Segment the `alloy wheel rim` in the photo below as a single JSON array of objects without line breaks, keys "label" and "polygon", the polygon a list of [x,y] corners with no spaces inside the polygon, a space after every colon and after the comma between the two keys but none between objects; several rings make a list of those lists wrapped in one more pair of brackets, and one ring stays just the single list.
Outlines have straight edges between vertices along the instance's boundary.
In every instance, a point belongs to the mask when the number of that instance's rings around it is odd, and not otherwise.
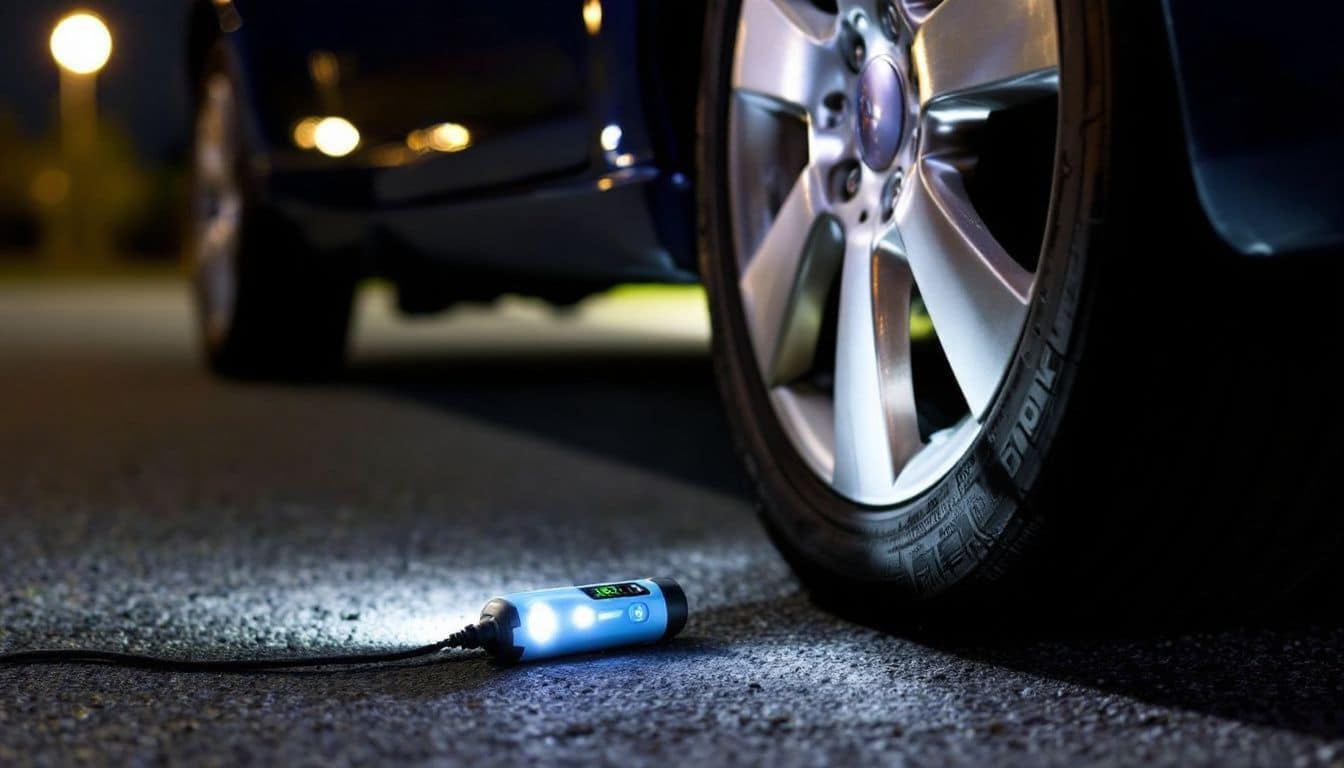
[{"label": "alloy wheel rim", "polygon": [[236,102],[232,84],[226,76],[217,73],[207,80],[197,119],[193,158],[192,230],[190,240],[192,266],[197,276],[197,290],[205,332],[212,342],[219,343],[227,334],[232,322],[237,290],[236,263],[242,217],[242,194],[237,172],[238,156],[236,125]]},{"label": "alloy wheel rim", "polygon": [[[1035,284],[1040,244],[1011,255],[986,225],[977,199],[968,192],[986,135],[998,127],[991,116],[1058,95],[1058,50],[1055,12],[1052,0],[841,0],[832,14],[810,0],[742,0],[733,60],[728,121],[728,179],[740,295],[752,349],[776,416],[797,452],[816,475],[846,499],[872,506],[898,505],[928,490],[972,447],[1014,355]],[[964,407],[959,416],[931,425],[916,386],[911,343],[911,302],[924,304]],[[1047,174],[1053,175],[1055,124],[1051,123]],[[802,123],[805,139],[788,140],[788,125]]]}]

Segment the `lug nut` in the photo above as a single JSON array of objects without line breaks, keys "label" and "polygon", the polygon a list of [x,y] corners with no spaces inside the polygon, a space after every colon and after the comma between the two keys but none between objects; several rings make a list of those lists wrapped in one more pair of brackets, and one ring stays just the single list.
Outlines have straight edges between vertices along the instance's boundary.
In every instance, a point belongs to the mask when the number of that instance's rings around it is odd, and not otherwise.
[{"label": "lug nut", "polygon": [[832,172],[831,185],[835,194],[844,201],[852,200],[859,192],[862,180],[862,170],[856,161],[850,160],[838,164]]},{"label": "lug nut", "polygon": [[882,216],[884,221],[890,220],[894,214],[895,200],[902,187],[903,181],[903,171],[898,167],[887,180],[884,185],[881,198]]},{"label": "lug nut", "polygon": [[866,59],[866,44],[863,38],[852,25],[847,23],[844,28],[844,33],[842,37],[842,52],[848,66],[852,72],[857,73],[861,70]]},{"label": "lug nut", "polygon": [[862,172],[858,162],[853,160],[846,160],[836,165],[831,171],[829,183],[832,195],[843,201],[851,200],[857,195],[861,186]]},{"label": "lug nut", "polygon": [[824,97],[823,104],[826,110],[825,123],[828,128],[835,128],[845,116],[847,109],[847,98],[843,93],[837,92],[831,92]]}]

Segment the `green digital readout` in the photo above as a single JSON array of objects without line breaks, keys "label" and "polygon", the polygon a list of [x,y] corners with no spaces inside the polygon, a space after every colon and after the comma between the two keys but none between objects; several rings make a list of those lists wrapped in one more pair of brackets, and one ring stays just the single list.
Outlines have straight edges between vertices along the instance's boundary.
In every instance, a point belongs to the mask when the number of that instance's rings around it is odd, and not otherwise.
[{"label": "green digital readout", "polygon": [[641,596],[650,594],[648,589],[636,583],[625,583],[621,584],[611,584],[580,587],[588,596],[596,600],[624,597]]}]

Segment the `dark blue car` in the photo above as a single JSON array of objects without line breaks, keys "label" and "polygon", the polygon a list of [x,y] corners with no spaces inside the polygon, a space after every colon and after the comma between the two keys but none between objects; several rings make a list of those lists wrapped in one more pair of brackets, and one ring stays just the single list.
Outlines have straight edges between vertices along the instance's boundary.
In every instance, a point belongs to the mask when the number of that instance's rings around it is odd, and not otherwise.
[{"label": "dark blue car", "polygon": [[715,366],[735,438],[758,489],[766,526],[814,593],[839,607],[961,606],[988,599],[1026,606],[1065,596],[1081,607],[1274,597],[1314,581],[1341,552],[1335,468],[1341,465],[1339,383],[1326,373],[1341,347],[1339,248],[1344,239],[1344,58],[1333,51],[1342,13],[1326,2],[1272,12],[1245,0],[542,0],[534,2],[200,0],[192,14],[190,60],[196,108],[190,255],[210,366],[227,375],[312,375],[340,366],[357,281],[375,275],[396,284],[401,309],[412,314],[517,291],[565,303],[620,282],[704,282],[712,309]]}]

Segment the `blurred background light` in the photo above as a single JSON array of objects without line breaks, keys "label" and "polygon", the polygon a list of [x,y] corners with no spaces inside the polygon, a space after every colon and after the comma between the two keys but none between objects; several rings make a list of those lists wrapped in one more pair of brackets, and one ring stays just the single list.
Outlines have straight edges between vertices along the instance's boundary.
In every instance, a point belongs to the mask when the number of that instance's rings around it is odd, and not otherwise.
[{"label": "blurred background light", "polygon": [[618,149],[623,136],[623,132],[620,126],[615,124],[609,124],[602,129],[600,136],[600,143],[603,149],[609,152],[613,152]]},{"label": "blurred background light", "polygon": [[360,134],[356,127],[347,119],[340,117],[324,117],[316,124],[313,134],[313,140],[318,151],[332,157],[344,157],[354,151],[360,143]]},{"label": "blurred background light", "polygon": [[29,193],[33,200],[42,205],[50,207],[59,205],[67,199],[70,188],[69,175],[62,168],[48,167],[38,172],[34,177],[30,185]]},{"label": "blurred background light", "polygon": [[602,26],[603,14],[602,5],[600,0],[585,0],[582,11],[585,27],[589,35],[594,36],[599,34]]},{"label": "blurred background light", "polygon": [[293,129],[293,140],[296,146],[303,149],[310,150],[316,148],[316,134],[317,128],[322,119],[317,117],[306,117],[299,121]]},{"label": "blurred background light", "polygon": [[110,58],[112,47],[112,37],[105,23],[96,15],[86,12],[77,12],[64,17],[53,29],[50,39],[50,50],[57,63],[64,69],[74,74],[85,75],[96,73],[104,67]]},{"label": "blurred background light", "polygon": [[338,61],[334,53],[320,49],[310,54],[308,62],[310,75],[314,83],[320,87],[327,88],[335,87],[338,83],[340,74]]},{"label": "blurred background light", "polygon": [[466,126],[451,122],[445,122],[412,132],[407,136],[406,145],[411,151],[418,152],[434,151],[448,153],[461,151],[471,146],[473,139],[471,132]]},{"label": "blurred background light", "polygon": [[467,148],[471,142],[471,133],[466,127],[459,124],[449,122],[437,125],[429,133],[429,144],[432,149],[442,152],[455,152]]}]

